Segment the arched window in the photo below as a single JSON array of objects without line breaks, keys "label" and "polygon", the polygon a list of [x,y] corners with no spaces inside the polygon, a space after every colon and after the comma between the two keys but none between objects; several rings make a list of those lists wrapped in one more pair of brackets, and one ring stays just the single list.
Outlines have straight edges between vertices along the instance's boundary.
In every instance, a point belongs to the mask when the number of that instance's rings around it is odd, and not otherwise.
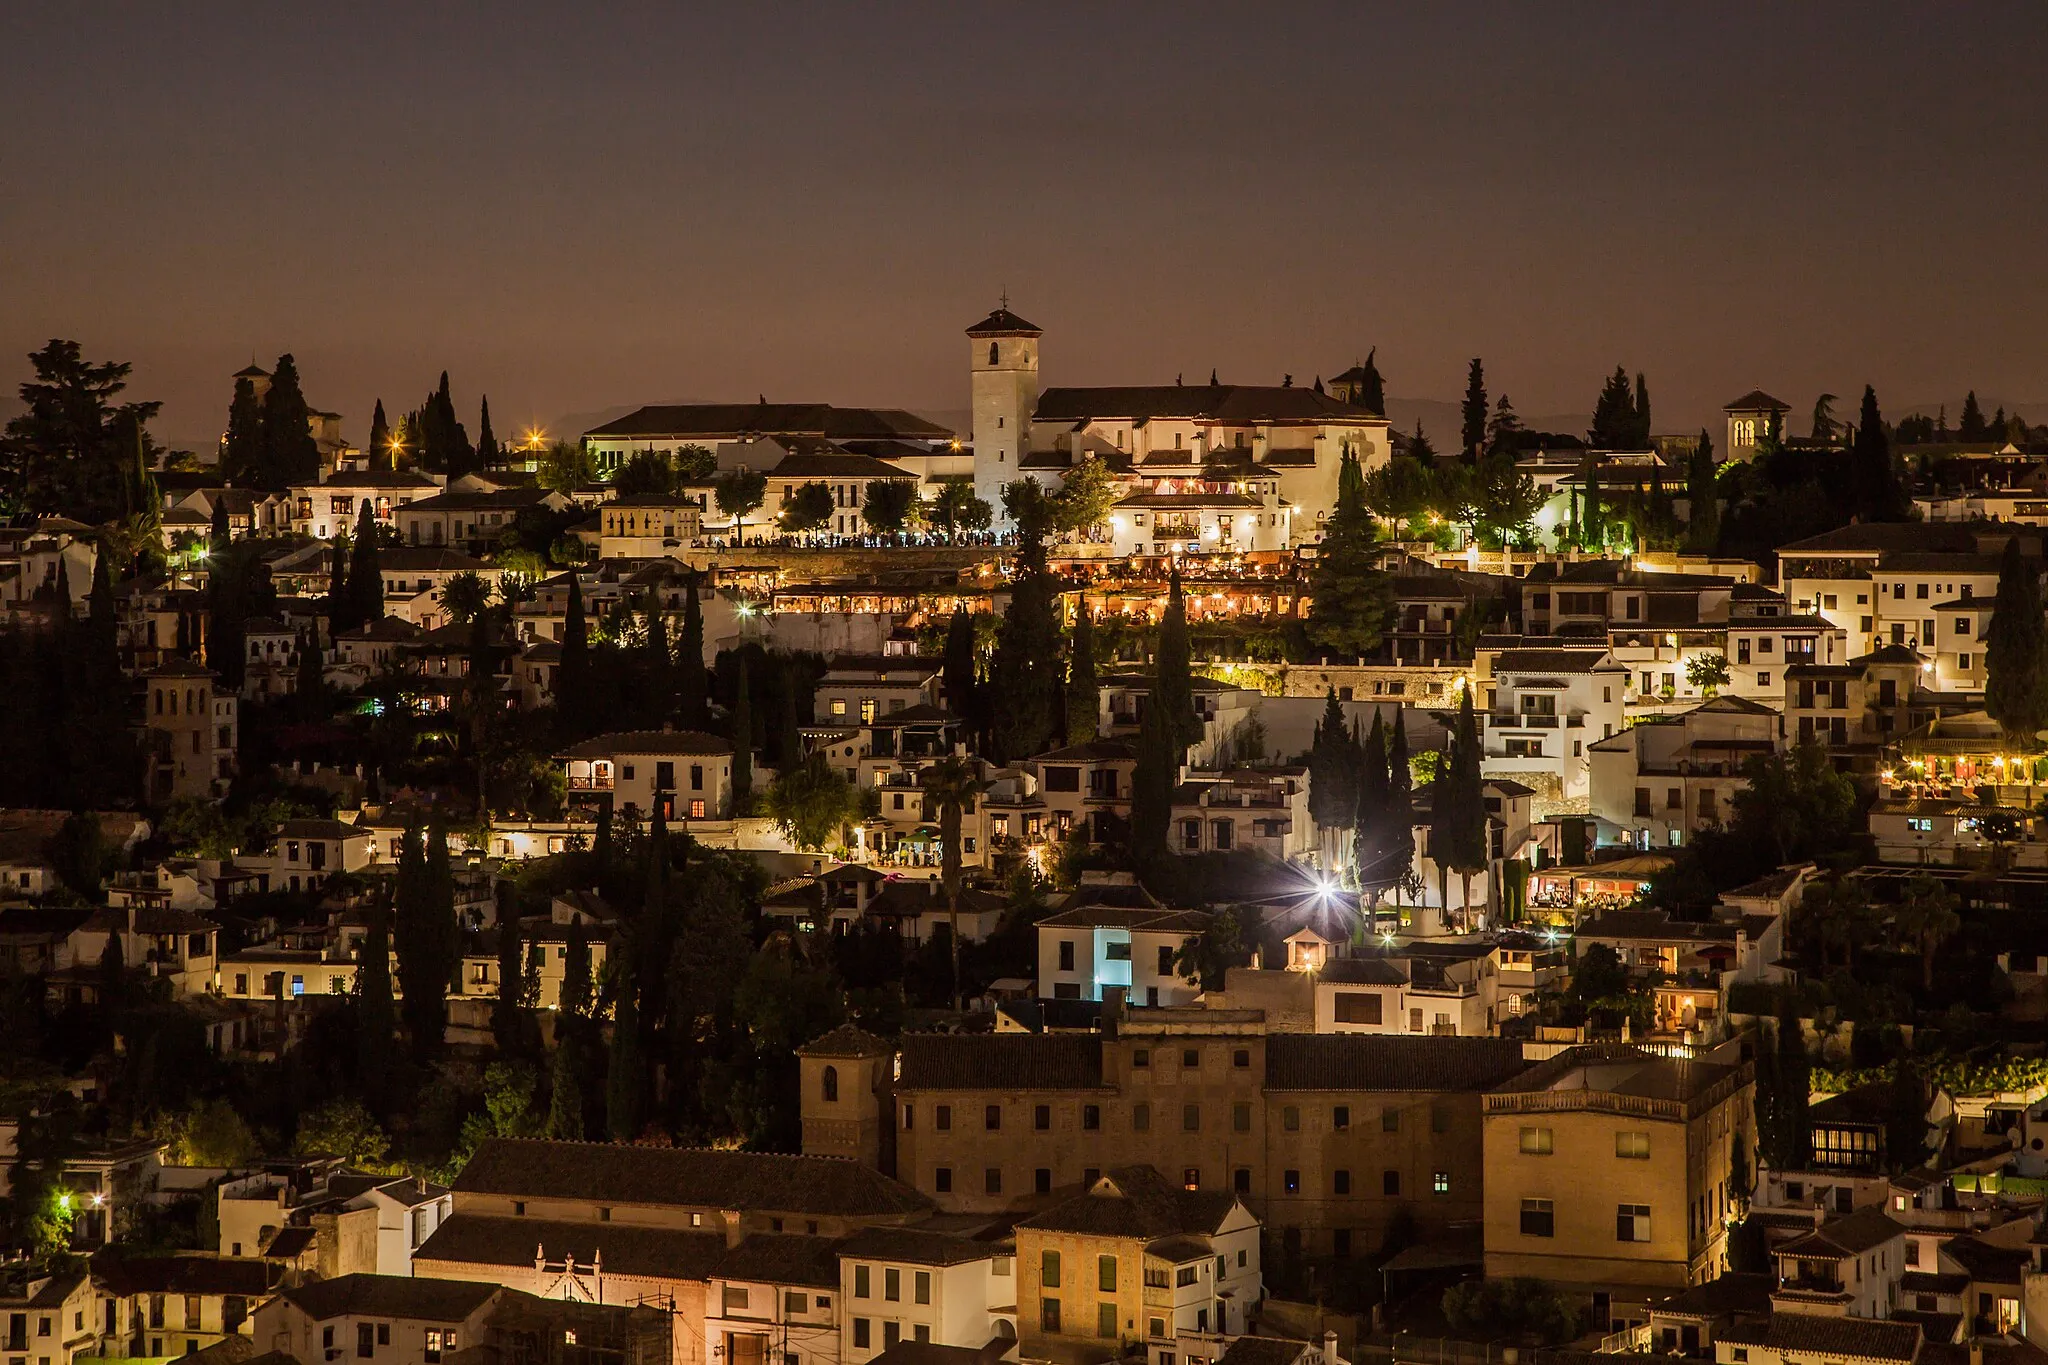
[{"label": "arched window", "polygon": [[838,1098],[838,1078],[836,1067],[828,1065],[824,1068],[822,1075],[822,1097],[827,1102],[836,1102]]},{"label": "arched window", "polygon": [[989,347],[988,364],[992,366],[998,364],[998,354],[999,346],[997,342],[991,341]]}]

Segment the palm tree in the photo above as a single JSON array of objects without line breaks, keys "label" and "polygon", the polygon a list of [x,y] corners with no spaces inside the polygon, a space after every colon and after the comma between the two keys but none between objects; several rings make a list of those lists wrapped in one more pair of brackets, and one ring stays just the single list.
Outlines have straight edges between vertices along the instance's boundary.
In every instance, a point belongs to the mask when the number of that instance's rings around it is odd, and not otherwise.
[{"label": "palm tree", "polygon": [[976,796],[984,789],[976,767],[963,757],[949,756],[925,767],[919,777],[928,812],[935,810],[940,824],[941,854],[941,879],[948,898],[955,1011],[962,1009],[958,909],[961,880],[961,824],[963,814],[972,811]]},{"label": "palm tree", "polygon": [[1901,941],[1912,946],[1921,958],[1924,991],[1932,991],[1934,958],[1941,944],[1961,929],[1961,920],[1957,912],[1957,898],[1929,875],[1922,874],[1910,879],[1893,917],[1894,932]]},{"label": "palm tree", "polygon": [[480,615],[488,606],[491,595],[491,585],[473,570],[454,574],[443,586],[442,603],[451,624],[466,625]]}]

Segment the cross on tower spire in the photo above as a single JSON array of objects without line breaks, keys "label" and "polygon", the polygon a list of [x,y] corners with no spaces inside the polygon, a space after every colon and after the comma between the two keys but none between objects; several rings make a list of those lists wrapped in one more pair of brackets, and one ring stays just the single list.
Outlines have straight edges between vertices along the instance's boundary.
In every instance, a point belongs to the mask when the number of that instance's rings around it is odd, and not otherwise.
[{"label": "cross on tower spire", "polygon": [[1003,310],[1007,310],[1008,304],[1008,297],[1006,285],[999,296],[999,305]]}]

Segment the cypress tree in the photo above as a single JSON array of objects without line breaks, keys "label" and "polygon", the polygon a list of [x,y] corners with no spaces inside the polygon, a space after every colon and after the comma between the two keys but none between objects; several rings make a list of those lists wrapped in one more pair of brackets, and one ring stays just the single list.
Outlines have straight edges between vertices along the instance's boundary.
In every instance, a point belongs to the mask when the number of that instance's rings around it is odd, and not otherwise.
[{"label": "cypress tree", "polygon": [[1989,439],[1990,432],[1975,393],[1972,389],[1967,393],[1959,421],[1957,435],[1960,441],[1966,443],[1980,443]]},{"label": "cypress tree", "polygon": [[1377,531],[1375,518],[1366,504],[1364,476],[1357,457],[1347,450],[1342,456],[1339,473],[1337,505],[1327,525],[1310,575],[1311,607],[1306,629],[1310,644],[1347,658],[1361,657],[1379,647],[1392,606],[1391,583],[1377,565]]},{"label": "cypress tree", "polygon": [[384,462],[384,467],[396,469],[396,459],[391,447],[392,433],[380,398],[376,400],[367,450],[368,462],[372,469],[379,467],[379,461]]},{"label": "cypress tree", "polygon": [[692,729],[704,729],[708,722],[707,680],[703,659],[703,624],[697,574],[691,573],[686,580],[683,622],[676,660],[678,707],[681,724]]},{"label": "cypress tree", "polygon": [[734,704],[730,713],[731,735],[733,750],[732,784],[736,812],[751,794],[754,750],[747,654],[742,650],[735,654],[736,686]]},{"label": "cypress tree", "polygon": [[249,378],[236,378],[220,460],[221,473],[227,483],[234,486],[262,487],[264,458],[263,407]]},{"label": "cypress tree", "polygon": [[358,1080],[363,1094],[377,1100],[385,1095],[395,1026],[395,1017],[390,970],[390,910],[384,897],[371,898],[358,964],[356,989],[357,1001]]},{"label": "cypress tree", "polygon": [[1588,433],[1589,442],[1594,450],[1609,451],[1628,449],[1634,444],[1636,421],[1635,397],[1623,365],[1617,365],[1612,375],[1607,378],[1596,401],[1592,425]]},{"label": "cypress tree", "polygon": [[1636,444],[1641,449],[1649,449],[1652,424],[1650,402],[1645,375],[1639,371],[1635,379],[1635,392],[1632,406]]},{"label": "cypress tree", "polygon": [[1410,876],[1413,862],[1413,824],[1412,773],[1403,714],[1397,711],[1397,718],[1391,726],[1387,744],[1388,793],[1386,798],[1387,826],[1380,881],[1397,882]]},{"label": "cypress tree", "polygon": [[[1032,520],[1021,520],[1012,592],[990,667],[995,748],[1010,762],[1042,752],[1057,733],[1064,683],[1060,660],[1060,630],[1056,612],[1057,588],[1047,568],[1044,536],[1050,528],[1033,512]],[[1035,490],[1036,486],[1026,481],[1014,486]]]},{"label": "cypress tree", "polygon": [[502,906],[498,929],[497,959],[498,991],[492,1014],[492,1024],[494,1040],[501,1054],[510,1055],[520,1050],[523,1040],[523,1024],[520,993],[524,973],[522,945],[517,920]]},{"label": "cypress tree", "polygon": [[1192,684],[1191,645],[1188,633],[1181,580],[1176,566],[1170,573],[1168,602],[1161,625],[1153,691],[1147,705],[1159,707],[1169,724],[1168,735],[1173,746],[1176,768],[1183,757],[1186,749],[1202,740],[1202,723],[1195,709]]},{"label": "cypress tree", "polygon": [[636,979],[630,952],[622,939],[616,957],[614,980],[617,988],[606,1082],[606,1117],[608,1133],[614,1142],[629,1142],[640,1133],[645,1076],[640,1045]]},{"label": "cypress tree", "polygon": [[558,1038],[551,1066],[552,1091],[545,1133],[548,1139],[558,1141],[583,1141],[586,1137],[583,1112],[583,1099],[579,1080],[575,1048],[568,1038]]},{"label": "cypress tree", "polygon": [[1450,819],[1444,848],[1437,859],[1461,875],[1462,914],[1469,929],[1471,912],[1470,889],[1472,874],[1484,870],[1488,863],[1487,819],[1484,804],[1481,752],[1471,687],[1464,688],[1453,741],[1451,766],[1446,778],[1451,785]]},{"label": "cypress tree", "polygon": [[647,725],[657,728],[668,718],[675,699],[666,618],[661,609],[656,590],[650,586],[644,600],[643,613],[646,625],[644,669],[647,702],[644,709]]},{"label": "cypress tree", "polygon": [[1371,723],[1361,746],[1355,831],[1354,863],[1362,887],[1368,878],[1379,881],[1378,864],[1390,825],[1390,784],[1385,726],[1379,709],[1375,707]]},{"label": "cypress tree", "polygon": [[352,605],[347,592],[347,574],[349,563],[350,538],[344,530],[330,545],[330,569],[328,590],[325,604],[329,618],[330,635],[334,636],[355,628],[361,623],[350,620],[347,614]]},{"label": "cypress tree", "polygon": [[382,620],[385,614],[379,550],[379,532],[372,503],[368,498],[361,501],[355,531],[351,539],[351,559],[348,577],[348,618],[359,626],[373,624]]},{"label": "cypress tree", "polygon": [[292,354],[280,355],[263,401],[263,461],[258,486],[274,490],[316,481],[320,473],[320,453],[311,433],[309,408],[300,387],[300,380]]},{"label": "cypress tree", "polygon": [[489,412],[487,393],[481,400],[480,428],[475,450],[475,460],[477,468],[487,471],[495,468],[502,462],[502,451],[494,435]]},{"label": "cypress tree", "polygon": [[1489,407],[1484,378],[1482,359],[1475,357],[1469,361],[1468,383],[1462,407],[1461,439],[1465,457],[1468,461],[1475,460],[1485,444]]},{"label": "cypress tree", "polygon": [[2048,727],[2048,624],[2044,624],[2039,564],[2022,555],[2017,537],[2008,540],[2001,561],[1997,593],[1986,635],[1986,712],[2001,726],[2011,743],[2031,748],[2039,731]]},{"label": "cypress tree", "polygon": [[1376,366],[1376,346],[1369,353],[1364,365],[1364,375],[1357,404],[1384,416],[1385,410],[1384,381]]},{"label": "cypress tree", "polygon": [[1859,507],[1866,520],[1900,520],[1906,516],[1908,505],[1891,457],[1890,446],[1873,387],[1867,385],[1863,396],[1858,424],[1851,453],[1855,492]]},{"label": "cypress tree", "polygon": [[210,522],[208,553],[209,560],[217,560],[225,556],[232,542],[230,523],[225,496],[216,496],[213,500]]},{"label": "cypress tree", "polygon": [[574,1027],[587,1018],[591,1010],[593,981],[587,935],[580,918],[569,925],[564,950],[564,974],[558,1001],[558,1007],[564,1027]]},{"label": "cypress tree", "polygon": [[424,1061],[439,1052],[445,1030],[447,992],[455,966],[459,964],[445,833],[437,823],[424,839],[416,822],[406,830],[396,882],[395,933],[402,1015],[416,1056]]},{"label": "cypress tree", "polygon": [[1693,550],[1710,551],[1718,541],[1720,514],[1718,491],[1718,474],[1713,456],[1713,446],[1709,433],[1702,428],[1697,446],[1689,458],[1686,489],[1689,507],[1688,543]]},{"label": "cypress tree", "polygon": [[976,686],[976,643],[974,623],[966,608],[956,606],[949,623],[942,661],[942,683],[948,707],[954,715],[964,720],[970,718],[974,711],[974,694]]},{"label": "cypress tree", "polygon": [[1355,768],[1345,750],[1349,744],[1345,718],[1333,686],[1327,689],[1325,708],[1314,734],[1309,756],[1309,801],[1311,817],[1325,836],[1326,862],[1333,866],[1337,860],[1335,850],[1342,846],[1338,832],[1354,829],[1358,805],[1354,782]]},{"label": "cypress tree", "polygon": [[1600,481],[1600,462],[1597,454],[1589,452],[1582,466],[1582,481],[1583,489],[1580,518],[1580,544],[1582,549],[1598,551],[1605,547],[1606,528]]},{"label": "cypress tree", "polygon": [[589,713],[591,664],[589,652],[588,631],[578,575],[572,567],[569,571],[569,582],[563,639],[555,689],[555,702],[559,728],[566,737],[581,737]]},{"label": "cypress tree", "polygon": [[802,764],[803,756],[797,701],[799,667],[793,659],[785,662],[781,672],[778,738],[778,775],[786,775],[793,772]]},{"label": "cypress tree", "polygon": [[1132,780],[1131,850],[1133,864],[1141,871],[1160,867],[1168,852],[1167,839],[1171,816],[1172,793],[1178,777],[1179,754],[1163,707],[1148,704],[1142,714],[1137,749],[1137,761]]},{"label": "cypress tree", "polygon": [[1099,718],[1099,690],[1093,654],[1092,625],[1089,613],[1084,602],[1078,612],[1070,640],[1066,703],[1066,734],[1069,745],[1087,743],[1097,737]]}]

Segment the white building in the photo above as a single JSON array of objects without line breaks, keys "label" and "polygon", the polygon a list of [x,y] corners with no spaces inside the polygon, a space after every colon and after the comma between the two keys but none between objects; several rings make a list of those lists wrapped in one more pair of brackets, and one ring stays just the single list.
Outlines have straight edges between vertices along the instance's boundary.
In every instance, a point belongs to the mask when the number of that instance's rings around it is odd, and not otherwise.
[{"label": "white building", "polygon": [[660,801],[668,820],[723,819],[731,815],[733,749],[719,736],[688,730],[609,732],[561,751],[569,794],[611,795],[619,812],[638,818],[650,818]]},{"label": "white building", "polygon": [[1101,1001],[1109,988],[1122,989],[1128,1002],[1139,1006],[1193,1004],[1200,989],[1179,977],[1173,959],[1189,938],[1201,935],[1208,928],[1209,916],[1199,911],[1089,904],[1060,912],[1037,923],[1039,998]]},{"label": "white building", "polygon": [[1487,686],[1482,770],[1487,777],[1509,777],[1530,787],[1536,794],[1538,815],[1563,803],[1576,803],[1588,798],[1590,765],[1587,747],[1622,730],[1629,673],[1604,650],[1544,648],[1503,650],[1491,660],[1492,677]]},{"label": "white building", "polygon": [[1734,795],[1749,785],[1741,770],[1751,756],[1773,753],[1780,745],[1781,718],[1775,709],[1739,696],[1722,696],[1667,720],[1641,723],[1590,746],[1590,808],[1592,814],[1632,832],[1639,848],[1678,846],[1696,829],[1729,822]]},{"label": "white building", "polygon": [[844,1365],[862,1365],[901,1340],[977,1348],[1000,1336],[1016,1336],[1014,1258],[1006,1246],[915,1228],[868,1228],[839,1245],[840,1358]]}]

